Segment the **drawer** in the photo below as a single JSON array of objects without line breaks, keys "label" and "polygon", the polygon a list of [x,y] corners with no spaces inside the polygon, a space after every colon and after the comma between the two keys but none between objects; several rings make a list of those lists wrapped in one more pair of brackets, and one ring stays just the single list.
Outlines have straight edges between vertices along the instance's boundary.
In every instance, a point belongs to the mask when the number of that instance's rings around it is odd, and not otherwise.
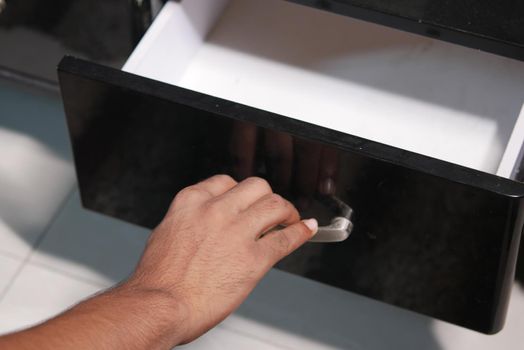
[{"label": "drawer", "polygon": [[[482,332],[491,333],[501,330],[504,321],[524,217],[523,208],[524,185],[513,180],[519,171],[524,140],[524,115],[518,116],[524,99],[524,63],[490,55],[279,0],[196,0],[167,3],[123,68],[123,72],[66,57],[58,68],[83,202],[86,207],[148,227],[155,227],[177,189],[221,170],[240,178],[250,175],[264,176],[274,184],[283,185],[272,176],[267,144],[276,145],[283,139],[291,141],[306,163],[321,174],[325,166],[317,154],[336,154],[336,195],[354,208],[354,233],[343,243],[310,243],[277,265],[279,269]],[[316,187],[296,185],[302,179],[292,175],[281,192],[305,209],[327,219],[332,213],[316,201]],[[277,156],[279,164],[301,164],[295,159]],[[253,159],[244,159],[250,141]],[[257,134],[257,141],[247,136]]]},{"label": "drawer", "polygon": [[507,169],[498,170],[524,100],[524,63],[409,34],[278,0],[259,2],[253,0],[215,1],[196,0],[184,3],[168,3],[124,67],[124,71],[251,106],[479,170],[508,177]]}]

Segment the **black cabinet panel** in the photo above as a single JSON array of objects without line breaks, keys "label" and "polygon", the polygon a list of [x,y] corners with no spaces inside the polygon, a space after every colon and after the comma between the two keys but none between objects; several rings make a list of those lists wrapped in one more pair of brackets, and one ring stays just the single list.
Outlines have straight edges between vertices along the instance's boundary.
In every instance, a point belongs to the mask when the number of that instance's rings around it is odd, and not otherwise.
[{"label": "black cabinet panel", "polygon": [[[0,71],[4,69],[22,73],[21,79],[26,80],[25,75],[40,80],[46,80],[53,85],[57,84],[55,70],[56,64],[64,54],[72,53],[116,67],[120,67],[130,55],[149,23],[147,19],[150,14],[149,1],[111,0],[98,1],[86,0],[55,0],[51,1],[31,0],[0,0]],[[2,76],[13,77],[16,73],[0,73]]]},{"label": "black cabinet panel", "polygon": [[524,60],[524,2],[512,0],[485,1],[471,0],[400,0],[392,1],[370,0],[287,0],[297,3],[385,25],[439,39],[517,59]]},{"label": "black cabinet panel", "polygon": [[73,147],[83,204],[88,208],[141,225],[152,228],[160,221],[174,195],[183,187],[217,173],[227,173],[239,179],[254,175],[268,179],[277,191],[294,202],[305,216],[315,215],[325,222],[335,213],[325,202],[326,194],[330,190],[354,209],[354,232],[344,243],[309,243],[280,263],[278,268],[389,303],[486,333],[496,332],[502,327],[513,277],[518,243],[523,224],[522,200],[524,185],[512,181],[249,107],[72,58],[65,58],[59,66],[59,76]]}]

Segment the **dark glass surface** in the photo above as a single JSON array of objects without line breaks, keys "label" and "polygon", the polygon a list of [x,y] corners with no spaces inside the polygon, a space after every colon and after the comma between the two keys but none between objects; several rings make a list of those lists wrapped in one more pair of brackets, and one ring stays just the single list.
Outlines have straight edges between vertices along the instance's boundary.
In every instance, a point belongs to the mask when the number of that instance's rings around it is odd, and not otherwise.
[{"label": "dark glass surface", "polygon": [[251,175],[261,176],[269,180],[277,191],[297,204],[305,216],[316,216],[325,222],[335,213],[325,203],[326,179],[333,179],[333,192],[354,209],[354,231],[346,242],[325,244],[309,243],[280,263],[278,268],[395,305],[486,333],[496,332],[502,327],[513,277],[519,236],[523,226],[522,203],[524,188],[522,184],[284,117],[75,59],[66,57],[59,67],[60,82],[71,136],[83,204],[88,208],[151,228],[159,223],[174,195],[182,188],[217,173],[228,173],[240,180]]},{"label": "dark glass surface", "polygon": [[482,0],[398,0],[392,1],[370,0],[289,0],[294,2],[378,23],[475,48],[522,60],[524,60],[524,2],[515,0],[500,0],[496,1]]},{"label": "dark glass surface", "polygon": [[131,53],[134,47],[151,21],[150,0],[105,0],[101,1],[83,0],[0,0],[0,67],[24,73],[33,77],[56,83],[56,65],[64,54],[73,54],[119,68]]}]

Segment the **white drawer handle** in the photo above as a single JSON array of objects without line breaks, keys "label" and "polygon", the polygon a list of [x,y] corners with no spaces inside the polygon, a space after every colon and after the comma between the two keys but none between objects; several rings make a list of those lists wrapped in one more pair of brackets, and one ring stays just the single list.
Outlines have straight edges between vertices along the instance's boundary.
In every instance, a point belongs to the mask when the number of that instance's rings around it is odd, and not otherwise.
[{"label": "white drawer handle", "polygon": [[309,240],[309,242],[323,243],[336,242],[341,242],[347,239],[352,231],[353,225],[351,221],[347,218],[343,217],[334,217],[329,225],[319,227],[318,231],[314,237]]},{"label": "white drawer handle", "polygon": [[339,215],[332,219],[330,224],[326,226],[320,226],[317,233],[309,242],[325,243],[336,242],[341,242],[347,239],[351,234],[353,227],[353,223],[351,222],[351,218],[353,211],[351,207],[337,197],[329,197],[329,201],[333,202],[337,206],[340,211]]}]

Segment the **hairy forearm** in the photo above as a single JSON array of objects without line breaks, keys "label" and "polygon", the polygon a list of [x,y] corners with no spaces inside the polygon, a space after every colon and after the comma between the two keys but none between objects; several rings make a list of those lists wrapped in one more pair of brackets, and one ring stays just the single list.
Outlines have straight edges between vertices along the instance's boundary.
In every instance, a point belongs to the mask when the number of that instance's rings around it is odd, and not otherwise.
[{"label": "hairy forearm", "polygon": [[178,344],[183,340],[185,313],[174,301],[172,296],[162,291],[156,290],[146,290],[128,283],[96,296],[81,303],[51,320],[35,327],[0,338],[0,348],[25,349],[33,349],[37,347],[44,350],[51,349],[159,349],[169,349]]}]

